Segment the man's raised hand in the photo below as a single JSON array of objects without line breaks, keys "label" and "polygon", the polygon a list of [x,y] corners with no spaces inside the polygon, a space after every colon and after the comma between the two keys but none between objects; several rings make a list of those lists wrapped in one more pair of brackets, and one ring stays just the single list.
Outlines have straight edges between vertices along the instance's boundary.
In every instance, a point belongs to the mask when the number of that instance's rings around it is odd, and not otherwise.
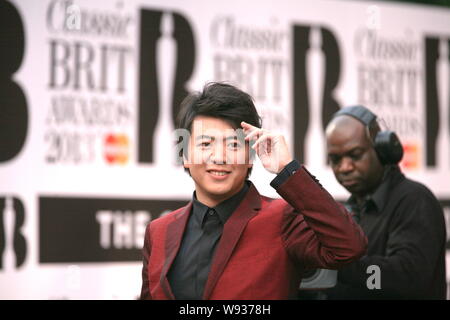
[{"label": "man's raised hand", "polygon": [[265,169],[272,173],[278,174],[286,165],[290,163],[293,159],[290,153],[286,142],[284,136],[280,134],[276,134],[264,129],[256,127],[245,122],[241,122],[241,125],[246,136],[245,140],[250,142],[254,141],[252,148],[255,150]]}]

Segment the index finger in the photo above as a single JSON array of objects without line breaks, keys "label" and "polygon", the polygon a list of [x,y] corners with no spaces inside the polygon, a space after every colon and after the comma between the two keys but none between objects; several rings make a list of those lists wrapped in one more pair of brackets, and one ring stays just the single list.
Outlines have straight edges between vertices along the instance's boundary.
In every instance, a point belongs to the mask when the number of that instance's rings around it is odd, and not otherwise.
[{"label": "index finger", "polygon": [[241,124],[241,126],[245,129],[250,130],[261,129],[259,128],[254,126],[245,122],[246,121],[242,121]]}]

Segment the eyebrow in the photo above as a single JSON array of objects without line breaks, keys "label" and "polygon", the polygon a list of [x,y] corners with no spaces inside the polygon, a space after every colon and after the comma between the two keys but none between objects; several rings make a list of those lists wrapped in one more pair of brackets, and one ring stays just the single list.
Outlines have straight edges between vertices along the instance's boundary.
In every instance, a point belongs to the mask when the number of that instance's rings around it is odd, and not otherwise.
[{"label": "eyebrow", "polygon": [[195,140],[207,139],[214,140],[214,138],[210,136],[204,135],[199,135],[201,136],[197,136]]},{"label": "eyebrow", "polygon": [[[199,140],[206,139],[211,140],[215,140],[215,137],[210,136],[206,135],[199,135],[201,136],[197,136],[196,138],[197,142]],[[238,140],[238,136],[234,135],[236,136],[229,136],[224,139],[226,140]]]},{"label": "eyebrow", "polygon": [[341,153],[328,153],[329,156],[342,156],[350,154],[356,151],[365,151],[366,149],[366,148],[359,146],[357,146],[345,152]]}]

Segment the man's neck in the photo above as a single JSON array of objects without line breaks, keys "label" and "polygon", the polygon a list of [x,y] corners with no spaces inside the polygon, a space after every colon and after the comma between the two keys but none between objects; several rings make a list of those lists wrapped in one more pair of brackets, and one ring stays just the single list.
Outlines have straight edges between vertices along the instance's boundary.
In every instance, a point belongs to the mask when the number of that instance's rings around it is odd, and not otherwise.
[{"label": "man's neck", "polygon": [[212,208],[216,206],[220,203],[224,201],[230,197],[223,197],[225,198],[220,197],[214,198],[210,196],[206,196],[208,197],[203,196],[201,192],[199,193],[196,189],[196,197],[199,202],[205,205],[210,208]]},{"label": "man's neck", "polygon": [[380,173],[377,183],[375,183],[373,187],[367,192],[363,194],[353,194],[353,195],[358,206],[360,206],[364,204],[367,198],[368,197],[372,195],[383,182],[385,178],[385,175],[387,171],[386,167],[383,167],[383,169]]},{"label": "man's neck", "polygon": [[362,196],[354,194],[354,198],[357,206],[360,207],[365,203],[367,195],[364,195]]},{"label": "man's neck", "polygon": [[245,182],[245,180],[240,187],[236,189],[236,191],[232,193],[226,194],[218,194],[220,195],[209,194],[205,192],[197,187],[196,186],[195,194],[198,201],[207,206],[210,208],[213,208],[224,201],[232,197],[241,191],[244,186]]}]

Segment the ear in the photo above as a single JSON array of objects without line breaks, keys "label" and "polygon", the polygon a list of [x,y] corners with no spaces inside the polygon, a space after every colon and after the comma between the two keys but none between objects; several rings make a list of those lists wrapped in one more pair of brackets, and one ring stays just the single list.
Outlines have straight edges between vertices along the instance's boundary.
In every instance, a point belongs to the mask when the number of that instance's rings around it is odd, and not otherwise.
[{"label": "ear", "polygon": [[253,164],[252,163],[248,163],[250,164],[247,164],[247,168],[248,168],[247,172],[246,179],[249,179],[251,173],[253,168]]},{"label": "ear", "polygon": [[191,165],[190,166],[190,162],[187,158],[185,154],[184,154],[182,159],[183,161],[183,166],[185,169],[189,169]]}]

